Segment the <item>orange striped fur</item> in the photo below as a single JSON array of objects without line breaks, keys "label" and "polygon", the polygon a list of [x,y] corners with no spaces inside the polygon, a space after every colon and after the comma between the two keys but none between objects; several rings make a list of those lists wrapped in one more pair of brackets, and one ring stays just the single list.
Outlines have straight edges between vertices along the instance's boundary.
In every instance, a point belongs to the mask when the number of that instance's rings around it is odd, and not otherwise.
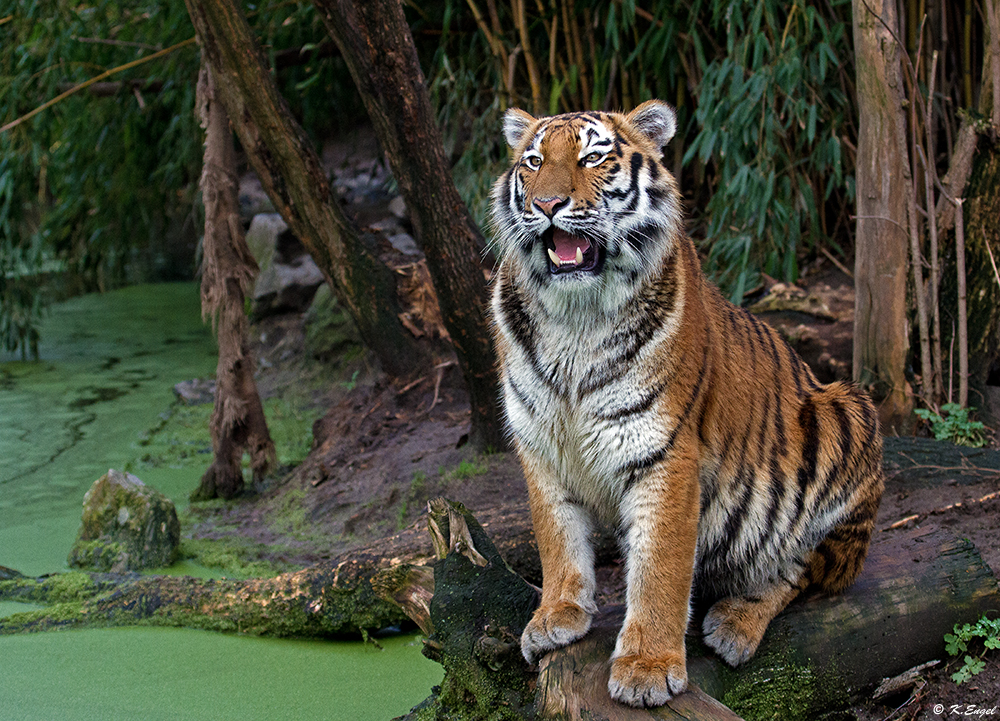
[{"label": "orange striped fur", "polygon": [[536,119],[518,109],[507,112],[504,130],[516,158],[493,188],[493,214],[500,265],[494,285],[493,310],[507,421],[527,479],[532,516],[543,567],[542,601],[522,635],[522,651],[528,662],[584,636],[596,611],[592,526],[598,520],[618,527],[627,567],[627,611],[613,657],[608,691],[619,701],[636,706],[660,705],[686,688],[685,643],[692,589],[717,599],[701,623],[706,643],[733,666],[752,656],[771,619],[810,583],[835,593],[850,584],[862,568],[882,490],[881,445],[875,410],[866,396],[843,382],[822,386],[779,334],[744,310],[728,303],[704,277],[692,242],[684,235],[679,191],[661,156],[675,129],[674,111],[666,104],[650,100],[627,115],[591,112]]}]

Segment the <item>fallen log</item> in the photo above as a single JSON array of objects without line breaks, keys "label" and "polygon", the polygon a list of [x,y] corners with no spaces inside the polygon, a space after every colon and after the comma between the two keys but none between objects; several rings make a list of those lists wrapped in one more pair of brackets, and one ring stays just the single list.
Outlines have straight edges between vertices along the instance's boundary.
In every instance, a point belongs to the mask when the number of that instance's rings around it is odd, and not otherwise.
[{"label": "fallen log", "polygon": [[[846,708],[882,681],[930,659],[945,657],[944,636],[956,623],[969,621],[1000,607],[998,582],[971,543],[945,531],[917,529],[875,539],[862,575],[850,589],[836,597],[813,594],[794,603],[773,621],[754,659],[736,670],[728,667],[702,645],[697,630],[704,608],[696,614],[688,636],[689,672],[693,689],[657,710],[636,710],[614,703],[607,694],[609,660],[625,610],[620,605],[602,610],[585,639],[543,657],[535,678],[520,660],[518,637],[529,616],[538,592],[509,569],[473,517],[464,509],[439,501],[431,504],[430,525],[438,560],[433,575],[395,572],[396,586],[384,575],[375,582],[384,598],[409,599],[402,605],[429,635],[425,653],[446,666],[442,691],[427,701],[440,719],[457,712],[464,718],[493,718],[506,699],[504,718],[604,718],[608,719],[685,718],[738,718],[727,706],[746,718],[815,719]],[[487,700],[474,708],[467,703],[473,697]]]},{"label": "fallen log", "polygon": [[[754,660],[739,669],[729,669],[702,646],[694,628],[688,638],[689,672],[694,688],[659,710],[634,710],[611,702],[606,693],[608,661],[621,620],[621,606],[604,609],[586,639],[543,657],[536,674],[520,657],[519,636],[537,601],[537,589],[505,562],[509,539],[500,552],[467,509],[437,500],[429,516],[433,554],[428,550],[425,534],[413,528],[336,560],[270,579],[222,580],[73,572],[34,579],[0,567],[0,599],[52,604],[49,608],[0,619],[0,634],[68,627],[149,624],[183,626],[268,635],[325,637],[381,628],[409,617],[428,634],[424,653],[445,665],[445,680],[422,706],[420,718],[494,718],[721,719],[746,718],[815,719],[848,706],[883,680],[930,659],[945,658],[943,635],[956,623],[971,621],[1000,606],[997,582],[971,543],[944,532],[917,528],[876,535],[863,574],[847,592],[834,597],[810,596],[795,602],[773,622]],[[489,512],[491,532],[503,538],[512,525],[519,529],[519,563],[534,568],[522,547],[530,545],[519,511]]]}]

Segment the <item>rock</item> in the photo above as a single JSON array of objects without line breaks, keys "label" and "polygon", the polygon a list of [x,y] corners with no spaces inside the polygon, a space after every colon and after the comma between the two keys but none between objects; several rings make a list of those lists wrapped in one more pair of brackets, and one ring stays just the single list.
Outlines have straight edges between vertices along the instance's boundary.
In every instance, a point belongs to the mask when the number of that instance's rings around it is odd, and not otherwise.
[{"label": "rock", "polygon": [[838,318],[833,314],[824,300],[814,293],[809,293],[793,284],[777,283],[772,286],[767,294],[749,307],[750,312],[757,314],[770,312],[793,311],[804,313],[828,321],[834,321]]},{"label": "rock", "polygon": [[253,316],[257,319],[281,313],[300,312],[308,308],[318,287],[325,281],[324,276],[301,242],[277,213],[255,215],[246,236],[248,245],[260,268],[253,292]]},{"label": "rock", "polygon": [[388,236],[388,240],[394,248],[405,255],[415,256],[419,256],[421,252],[412,236],[405,232],[401,232]]},{"label": "rock", "polygon": [[275,214],[275,208],[263,188],[258,176],[254,172],[249,172],[240,177],[238,196],[240,220],[245,224],[251,222],[251,218],[259,214]]},{"label": "rock", "polygon": [[254,215],[246,234],[246,240],[248,247],[256,260],[262,273],[269,267],[276,251],[279,237],[288,230],[288,226],[279,214],[271,212]]},{"label": "rock", "polygon": [[388,206],[389,211],[395,216],[400,219],[405,219],[407,216],[407,211],[404,199],[398,195],[393,197]]},{"label": "rock", "polygon": [[174,393],[184,405],[199,405],[214,402],[216,383],[214,379],[193,379],[177,383],[173,388]]},{"label": "rock", "polygon": [[180,528],[174,504],[161,493],[146,485],[134,475],[110,469],[108,473],[96,481],[85,495],[81,527],[68,559],[70,566],[118,573],[167,566],[174,562],[180,539]]},{"label": "rock", "polygon": [[325,281],[323,274],[310,256],[303,254],[290,263],[273,262],[258,278],[254,289],[253,306],[253,314],[256,319],[280,313],[301,312],[308,308],[317,290]]}]

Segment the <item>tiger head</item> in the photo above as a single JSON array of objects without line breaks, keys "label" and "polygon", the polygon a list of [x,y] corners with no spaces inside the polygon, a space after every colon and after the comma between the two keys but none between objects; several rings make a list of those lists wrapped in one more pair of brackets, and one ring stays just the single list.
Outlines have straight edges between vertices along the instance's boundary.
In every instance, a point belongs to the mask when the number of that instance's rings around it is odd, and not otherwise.
[{"label": "tiger head", "polygon": [[662,161],[662,149],[674,135],[677,122],[672,107],[654,99],[627,113],[581,112],[537,119],[518,108],[506,111],[503,133],[514,152],[512,166],[497,180],[492,193],[492,211],[497,247],[502,262],[511,263],[522,282],[529,282],[552,301],[575,306],[585,298],[612,305],[646,276],[657,271],[681,227],[680,196],[674,179]]}]

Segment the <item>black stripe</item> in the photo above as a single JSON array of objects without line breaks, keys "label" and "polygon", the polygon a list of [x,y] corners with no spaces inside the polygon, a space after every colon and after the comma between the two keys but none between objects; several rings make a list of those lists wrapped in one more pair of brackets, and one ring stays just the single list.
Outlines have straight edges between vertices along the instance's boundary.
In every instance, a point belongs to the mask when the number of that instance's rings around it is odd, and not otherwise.
[{"label": "black stripe", "polygon": [[511,376],[507,375],[505,379],[511,390],[518,400],[527,410],[532,417],[536,416],[538,412],[534,404],[528,395],[516,384]]},{"label": "black stripe", "polygon": [[526,354],[532,369],[537,376],[550,387],[557,391],[552,380],[544,371],[539,358],[536,343],[534,326],[511,276],[507,275],[504,280],[504,284],[501,289],[501,310],[507,325],[514,339]]},{"label": "black stripe", "polygon": [[664,458],[673,446],[681,428],[684,427],[691,412],[697,403],[701,400],[703,383],[712,370],[708,362],[708,350],[712,342],[710,328],[706,327],[708,334],[704,347],[701,369],[691,395],[672,432],[664,445],[643,459],[627,463],[618,469],[617,476],[627,472],[629,476],[624,485],[626,493],[639,478],[639,472],[647,469]]},{"label": "black stripe", "polygon": [[818,419],[816,413],[816,409],[811,397],[806,396],[803,400],[799,412],[798,421],[803,435],[802,454],[802,461],[798,473],[798,479],[799,487],[803,494],[815,480],[819,447]]},{"label": "black stripe", "polygon": [[653,181],[658,180],[660,172],[659,165],[658,161],[654,157],[650,156],[648,159],[648,164],[650,176]]},{"label": "black stripe", "polygon": [[628,416],[637,415],[649,410],[658,399],[669,384],[669,379],[665,379],[649,390],[639,401],[628,406],[621,407],[609,413],[603,414],[597,414],[596,418],[600,420],[609,421],[616,421]]}]

